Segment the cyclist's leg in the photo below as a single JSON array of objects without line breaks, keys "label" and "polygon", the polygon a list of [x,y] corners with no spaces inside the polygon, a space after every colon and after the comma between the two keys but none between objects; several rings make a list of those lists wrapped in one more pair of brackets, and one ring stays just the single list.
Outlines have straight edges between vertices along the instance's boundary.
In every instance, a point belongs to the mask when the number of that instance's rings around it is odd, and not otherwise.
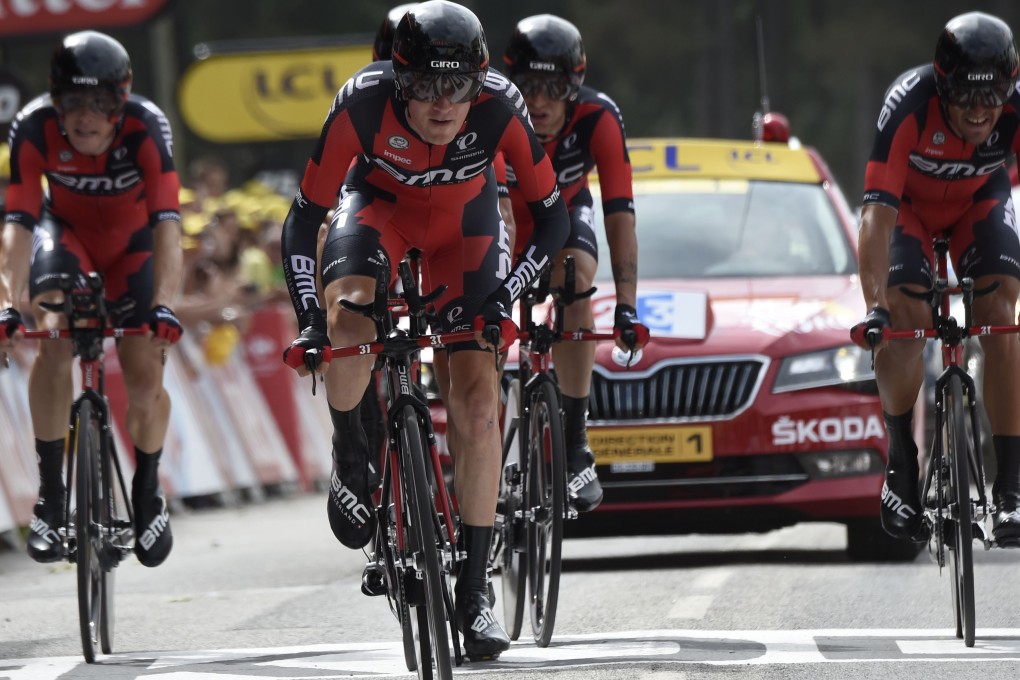
[{"label": "cyclist's leg", "polygon": [[[591,511],[601,503],[603,492],[596,474],[594,455],[588,445],[586,430],[590,385],[596,346],[595,342],[565,342],[554,345],[553,352],[557,381],[563,394],[564,428],[566,448],[568,485],[571,502],[578,511]],[[580,205],[571,210],[572,231],[563,251],[558,255],[551,285],[562,286],[564,280],[563,261],[566,256],[573,257],[575,264],[575,290],[582,293],[592,286],[598,262],[593,223],[593,211],[589,205]],[[595,328],[591,298],[576,300],[564,310],[564,331]]]},{"label": "cyclist's leg", "polygon": [[[496,357],[473,341],[450,346],[449,353],[448,427],[456,431],[449,440],[455,461],[455,483],[467,558],[461,566],[456,587],[456,615],[468,656],[474,659],[495,658],[509,646],[509,639],[492,614],[488,585],[487,566],[502,464],[502,447],[497,415],[499,399]],[[509,243],[497,207],[495,186],[490,169],[487,183],[480,196],[466,204],[461,219],[448,215],[433,215],[428,246],[423,248],[423,276],[427,288],[432,289],[440,282],[449,286],[436,303],[443,332],[469,329],[484,299],[502,283],[501,264],[509,255]],[[471,251],[479,243],[489,244],[483,252]],[[471,263],[473,269],[465,271],[465,263]]]},{"label": "cyclist's leg", "polygon": [[[31,369],[29,379],[29,400],[39,464],[40,483],[39,500],[35,505],[27,542],[28,554],[40,563],[62,559],[62,544],[57,532],[62,525],[66,494],[63,475],[65,442],[68,430],[68,415],[73,401],[72,348],[70,340],[60,339],[39,343],[39,353]],[[30,296],[37,326],[41,329],[54,329],[67,326],[63,315],[43,310],[38,303],[61,301],[64,295],[57,289],[57,274],[80,275],[82,268],[91,266],[79,242],[70,231],[45,215],[33,234],[33,258],[30,270]]]},{"label": "cyclist's leg", "polygon": [[[327,312],[328,337],[334,345],[343,346],[368,342],[375,338],[375,323],[369,318],[341,307],[337,301],[344,299],[361,304],[373,301],[378,262],[385,258],[388,263],[399,261],[407,247],[393,229],[383,230],[394,210],[394,205],[356,191],[348,191],[335,215],[324,244],[320,269]],[[375,531],[376,521],[368,478],[369,442],[362,422],[361,403],[370,380],[375,356],[366,356],[333,360],[325,376],[327,400],[334,429],[332,440],[332,469],[327,504],[327,514],[333,534],[345,546],[356,549],[367,545]]]},{"label": "cyclist's leg", "polygon": [[[1020,252],[1015,217],[1011,206],[1009,182],[1003,177],[995,177],[975,197],[975,204],[954,231],[954,258],[961,275],[974,278],[977,290],[997,283],[995,291],[974,300],[974,321],[979,324],[1008,325],[1015,323],[1017,298],[1020,294]],[[996,513],[993,517],[993,532],[998,542],[1020,542],[1020,394],[1017,390],[1015,376],[1020,374],[1020,344],[1012,334],[980,337],[987,369],[984,373],[984,403],[992,429],[997,471],[992,490]]]},{"label": "cyclist's leg", "polygon": [[[127,399],[126,427],[134,449],[135,468],[131,496],[135,533],[135,554],[143,565],[153,567],[163,563],[171,551],[173,542],[167,501],[160,488],[158,467],[169,422],[171,404],[169,395],[163,385],[163,351],[144,336],[130,336],[118,340],[117,349],[124,380]],[[147,225],[137,231],[132,239],[131,252],[122,255],[103,269],[110,320],[115,327],[140,327],[147,323],[153,295],[152,231]]]},{"label": "cyclist's leg", "polygon": [[[889,442],[885,482],[882,490],[881,521],[887,533],[898,538],[921,540],[922,522],[919,482],[918,448],[913,436],[913,408],[923,380],[923,342],[898,341],[887,344],[875,357],[875,371]],[[904,295],[900,290],[901,285],[921,291],[931,286],[933,252],[930,235],[907,205],[902,204],[890,246],[890,274],[888,282],[888,299],[893,327],[898,329],[930,327],[931,313],[925,302]]]}]

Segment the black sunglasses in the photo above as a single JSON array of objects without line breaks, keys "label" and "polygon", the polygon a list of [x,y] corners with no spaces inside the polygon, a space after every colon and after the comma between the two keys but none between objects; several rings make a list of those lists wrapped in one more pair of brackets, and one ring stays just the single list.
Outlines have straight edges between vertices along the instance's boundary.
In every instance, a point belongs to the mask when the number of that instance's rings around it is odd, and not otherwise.
[{"label": "black sunglasses", "polygon": [[567,100],[573,93],[572,83],[568,77],[558,75],[522,74],[512,78],[513,82],[525,97],[532,97],[544,94],[548,99],[557,100]]},{"label": "black sunglasses", "polygon": [[94,113],[105,116],[110,116],[118,111],[120,104],[111,92],[103,90],[83,90],[70,92],[59,96],[56,104],[61,113],[66,114],[88,109]]},{"label": "black sunglasses", "polygon": [[485,71],[476,71],[464,73],[433,73],[421,71],[404,71],[397,75],[398,83],[405,98],[425,102],[434,102],[444,97],[448,98],[451,103],[458,104],[474,100],[482,90],[485,78]]},{"label": "black sunglasses", "polygon": [[1004,105],[1012,92],[1012,85],[1009,81],[982,85],[975,85],[951,82],[947,88],[946,95],[946,103],[964,109],[969,109],[977,107],[992,108],[1000,107]]}]

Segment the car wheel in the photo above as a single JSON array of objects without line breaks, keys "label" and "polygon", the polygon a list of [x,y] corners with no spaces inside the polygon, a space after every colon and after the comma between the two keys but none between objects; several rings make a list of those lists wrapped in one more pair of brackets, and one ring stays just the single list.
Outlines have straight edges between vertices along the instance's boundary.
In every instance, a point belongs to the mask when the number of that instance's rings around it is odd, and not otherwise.
[{"label": "car wheel", "polygon": [[924,543],[914,543],[894,538],[885,533],[878,519],[852,521],[847,523],[847,553],[851,560],[863,562],[909,562],[914,560],[924,547]]}]

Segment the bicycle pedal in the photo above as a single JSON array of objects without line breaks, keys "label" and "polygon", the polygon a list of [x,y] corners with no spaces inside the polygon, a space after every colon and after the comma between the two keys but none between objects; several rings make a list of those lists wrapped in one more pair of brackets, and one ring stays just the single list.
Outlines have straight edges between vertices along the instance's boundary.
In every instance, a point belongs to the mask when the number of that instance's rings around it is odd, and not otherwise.
[{"label": "bicycle pedal", "polygon": [[362,593],[368,596],[376,596],[385,595],[387,591],[384,573],[382,566],[377,563],[368,563],[363,570],[361,589]]}]

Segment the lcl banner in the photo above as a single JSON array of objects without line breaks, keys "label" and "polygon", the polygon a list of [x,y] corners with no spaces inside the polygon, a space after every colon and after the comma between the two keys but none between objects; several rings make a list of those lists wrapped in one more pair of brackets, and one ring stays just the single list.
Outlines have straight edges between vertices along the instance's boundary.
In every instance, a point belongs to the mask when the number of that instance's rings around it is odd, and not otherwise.
[{"label": "lcl banner", "polygon": [[63,32],[82,29],[94,29],[108,27],[132,25],[152,18],[169,0],[0,0],[0,36]]},{"label": "lcl banner", "polygon": [[371,48],[367,44],[276,51],[236,52],[209,56],[193,63],[187,68],[178,86],[178,103],[184,122],[198,135],[208,140],[221,143],[267,141],[317,137],[334,98],[349,77],[371,61]]}]

